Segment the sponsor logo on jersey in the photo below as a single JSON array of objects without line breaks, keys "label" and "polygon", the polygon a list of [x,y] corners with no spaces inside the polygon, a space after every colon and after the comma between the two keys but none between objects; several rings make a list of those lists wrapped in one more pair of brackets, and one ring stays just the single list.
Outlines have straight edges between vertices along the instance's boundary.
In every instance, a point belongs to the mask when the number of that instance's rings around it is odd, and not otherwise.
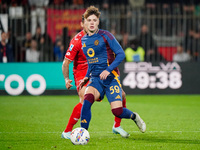
[{"label": "sponsor logo on jersey", "polygon": [[78,121],[79,119],[78,118],[74,118],[74,120]]},{"label": "sponsor logo on jersey", "polygon": [[120,95],[118,95],[114,98],[117,99],[121,99]]},{"label": "sponsor logo on jersey", "polygon": [[84,42],[83,47],[86,47],[86,44]]},{"label": "sponsor logo on jersey", "polygon": [[72,44],[71,43],[69,50],[71,51],[73,49],[74,45]]},{"label": "sponsor logo on jersey", "polygon": [[80,122],[83,123],[87,123],[86,119],[84,119]]},{"label": "sponsor logo on jersey", "polygon": [[68,52],[65,54],[69,56],[70,54],[70,52]]},{"label": "sponsor logo on jersey", "polygon": [[95,46],[99,45],[99,40],[95,40],[94,45],[97,45]]},{"label": "sponsor logo on jersey", "polygon": [[95,54],[94,50],[91,48],[90,47],[87,51],[87,55],[90,57],[93,57]]}]

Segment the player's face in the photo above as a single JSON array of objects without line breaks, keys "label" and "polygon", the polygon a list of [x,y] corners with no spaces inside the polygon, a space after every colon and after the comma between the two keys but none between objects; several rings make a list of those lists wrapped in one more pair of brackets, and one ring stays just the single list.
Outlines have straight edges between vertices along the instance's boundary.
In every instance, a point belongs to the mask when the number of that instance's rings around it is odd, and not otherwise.
[{"label": "player's face", "polygon": [[95,15],[93,15],[95,14],[91,15],[87,18],[86,18],[84,22],[86,23],[84,23],[86,26],[87,30],[89,33],[93,33],[96,32],[97,28],[98,29],[99,22],[99,18]]}]

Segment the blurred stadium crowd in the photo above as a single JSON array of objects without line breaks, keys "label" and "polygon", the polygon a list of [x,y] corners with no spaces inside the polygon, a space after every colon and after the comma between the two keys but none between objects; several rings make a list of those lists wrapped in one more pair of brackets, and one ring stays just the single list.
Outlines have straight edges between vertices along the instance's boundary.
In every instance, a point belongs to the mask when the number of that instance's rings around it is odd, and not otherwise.
[{"label": "blurred stadium crowd", "polygon": [[[155,62],[166,61],[189,62],[196,62],[200,61],[200,0],[161,0],[163,1],[155,0],[80,0],[0,0],[0,31],[1,35],[0,40],[0,62],[37,62],[62,61],[69,44],[70,40],[81,28],[77,27],[76,30],[71,30],[74,25],[74,20],[76,20],[76,26],[79,26],[82,12],[90,5],[94,5],[100,8],[101,14],[101,18],[100,28],[108,30],[115,35],[125,51],[127,58],[126,61],[146,61]],[[61,23],[65,22],[63,26],[54,26],[55,20]],[[57,28],[61,28],[62,32],[57,32],[53,33]],[[68,14],[75,10],[71,16]],[[57,14],[62,13],[62,18]],[[51,15],[55,13],[58,15]],[[128,57],[131,55],[130,60]]]}]

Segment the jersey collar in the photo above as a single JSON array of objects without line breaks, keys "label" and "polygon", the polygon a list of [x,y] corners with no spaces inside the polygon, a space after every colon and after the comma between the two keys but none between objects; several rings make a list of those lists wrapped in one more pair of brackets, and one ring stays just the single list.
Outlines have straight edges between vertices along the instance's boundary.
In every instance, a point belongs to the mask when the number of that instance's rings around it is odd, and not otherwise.
[{"label": "jersey collar", "polygon": [[[97,29],[93,35],[90,36],[92,36],[98,33],[99,31],[99,29]],[[89,36],[88,32],[87,35],[88,36]]]},{"label": "jersey collar", "polygon": [[99,31],[99,30],[98,28],[97,31],[95,33],[96,35]]}]

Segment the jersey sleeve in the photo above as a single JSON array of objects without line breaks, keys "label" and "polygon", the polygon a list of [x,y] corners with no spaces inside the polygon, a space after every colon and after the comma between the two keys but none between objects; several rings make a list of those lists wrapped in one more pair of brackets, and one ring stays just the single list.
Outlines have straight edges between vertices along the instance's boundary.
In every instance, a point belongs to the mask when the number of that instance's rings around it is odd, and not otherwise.
[{"label": "jersey sleeve", "polygon": [[79,42],[81,41],[76,41],[73,39],[72,39],[69,46],[65,55],[65,58],[70,59],[68,60],[73,61],[75,59],[76,55],[80,49],[79,45],[81,44]]},{"label": "jersey sleeve", "polygon": [[111,49],[115,54],[116,58],[115,56],[115,59],[106,70],[110,72],[116,68],[124,59],[125,58],[125,54],[124,51],[119,43],[111,33],[107,32],[107,40],[109,45]]}]

